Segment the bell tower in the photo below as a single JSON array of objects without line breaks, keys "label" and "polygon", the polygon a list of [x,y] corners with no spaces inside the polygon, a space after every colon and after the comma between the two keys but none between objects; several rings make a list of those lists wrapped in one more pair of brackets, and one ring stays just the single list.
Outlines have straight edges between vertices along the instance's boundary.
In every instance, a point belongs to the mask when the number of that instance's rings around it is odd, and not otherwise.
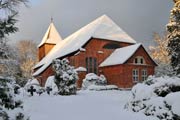
[{"label": "bell tower", "polygon": [[57,31],[53,22],[53,20],[51,17],[51,22],[48,28],[48,29],[45,34],[41,42],[38,46],[38,51],[39,61],[41,61],[51,50],[58,42],[62,41],[62,39],[58,32]]}]

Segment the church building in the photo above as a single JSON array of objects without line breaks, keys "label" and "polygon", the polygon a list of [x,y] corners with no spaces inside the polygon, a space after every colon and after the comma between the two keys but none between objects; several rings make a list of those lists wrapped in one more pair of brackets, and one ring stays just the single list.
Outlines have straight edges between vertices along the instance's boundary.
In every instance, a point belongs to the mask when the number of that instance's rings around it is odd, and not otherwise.
[{"label": "church building", "polygon": [[85,77],[86,74],[90,73],[94,73],[98,75],[103,74],[107,79],[108,84],[116,85],[120,88],[131,88],[135,84],[139,82],[143,81],[150,75],[154,75],[154,70],[157,65],[153,60],[145,49],[142,44],[138,43],[133,39],[126,33],[115,23],[107,16],[103,15],[63,40],[57,31],[53,23],[51,23],[42,41],[38,46],[39,62],[34,68],[34,72],[33,76],[38,79],[38,80],[43,87],[48,77],[54,75],[51,64],[54,59],[60,59],[67,58],[70,62],[71,65],[75,67],[78,73],[79,79],[77,83],[78,88],[81,88],[82,81]]}]

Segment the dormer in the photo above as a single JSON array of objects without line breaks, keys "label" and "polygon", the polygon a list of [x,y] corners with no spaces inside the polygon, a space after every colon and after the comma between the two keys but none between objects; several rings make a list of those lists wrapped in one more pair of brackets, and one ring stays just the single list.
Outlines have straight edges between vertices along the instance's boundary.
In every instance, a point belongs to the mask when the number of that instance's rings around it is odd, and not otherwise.
[{"label": "dormer", "polygon": [[46,33],[45,34],[41,42],[38,46],[38,51],[39,61],[43,59],[51,50],[58,42],[62,41],[62,39],[58,32],[57,31],[52,21],[51,22]]}]

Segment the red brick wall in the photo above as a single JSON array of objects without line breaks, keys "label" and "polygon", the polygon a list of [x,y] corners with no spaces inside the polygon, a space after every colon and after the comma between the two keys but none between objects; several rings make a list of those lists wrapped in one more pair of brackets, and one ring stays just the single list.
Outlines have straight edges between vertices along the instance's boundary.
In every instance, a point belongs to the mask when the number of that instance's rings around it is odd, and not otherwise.
[{"label": "red brick wall", "polygon": [[148,70],[147,71],[148,76],[149,75],[153,75],[154,73],[154,66],[148,66],[136,65],[132,65],[127,64],[123,65],[119,65],[107,67],[100,68],[102,69],[102,74],[104,74],[108,81],[108,84],[111,84],[116,85],[121,88],[130,88],[135,84],[137,84],[133,82],[132,70],[134,69],[138,69],[139,71],[139,82],[142,81],[141,76],[142,78],[141,74],[141,70],[144,69]]},{"label": "red brick wall", "polygon": [[[98,71],[99,74],[103,74],[107,77],[108,81],[108,84],[114,84],[121,88],[130,88],[136,83],[133,83],[132,78],[132,70],[136,68],[137,69],[139,69],[139,74],[140,72],[139,78],[141,78],[141,70],[143,69],[147,69],[148,73],[148,75],[153,75],[154,73],[154,69],[155,65],[151,59],[149,57],[142,47],[138,49],[138,51],[123,65],[119,65],[107,67],[100,68]],[[106,49],[103,48],[104,45],[113,41],[92,38],[85,46],[86,51],[80,51],[78,54],[71,56],[68,57],[69,60],[71,65],[75,66],[75,68],[80,67],[85,67],[86,69],[86,57],[93,57],[97,58],[98,66],[102,63],[101,62],[105,60],[114,50]],[[53,75],[53,72],[50,65],[40,76],[42,77],[37,77],[40,82],[44,86],[46,80],[49,76]],[[143,56],[146,62],[146,65],[135,65],[134,66],[133,61],[136,56]],[[80,87],[81,87],[82,81],[85,77],[86,73],[84,72],[80,72],[78,73],[79,79],[77,82],[77,86]],[[126,46],[131,45],[127,43],[115,42],[113,43],[116,43],[123,47],[124,46]],[[102,51],[104,53],[98,53],[98,51]]]},{"label": "red brick wall", "polygon": [[[92,38],[85,46],[86,51],[85,52],[81,51],[80,53],[76,55],[70,56],[67,58],[71,61],[70,64],[74,66],[76,67],[74,68],[81,67],[86,67],[86,65],[85,61],[86,57],[93,57],[97,58],[98,65],[96,66],[99,66],[101,62],[105,60],[114,50],[106,49],[105,49],[102,47],[108,43],[113,43],[111,42],[118,44],[123,47],[126,46],[130,45],[130,43],[117,42],[113,41],[100,39],[94,38]],[[49,76],[53,75],[53,72],[50,65],[40,76],[42,77],[37,77],[40,83],[44,86],[44,85],[46,81]],[[81,87],[82,81],[85,77],[86,72],[80,72],[79,74],[78,72],[79,80],[77,82],[78,87]],[[45,47],[47,48],[47,46],[40,46],[42,47],[39,49],[40,53],[39,53],[41,58],[45,53],[42,53],[45,51],[44,48]],[[97,52],[99,51],[103,51],[103,53],[101,54]],[[51,48],[53,46],[49,47],[49,51]]]},{"label": "red brick wall", "polygon": [[[86,51],[82,51],[76,55],[68,57],[68,58],[70,62],[70,64],[75,66],[75,68],[79,67],[83,67],[86,68],[86,57],[93,57],[97,58],[97,63],[98,63],[97,67],[98,66],[115,50],[109,49],[105,49],[102,47],[108,43],[112,43],[111,42],[118,44],[123,47],[126,46],[131,45],[127,43],[115,42],[107,40],[98,39],[96,38],[92,38],[85,47]],[[82,81],[85,78],[86,72],[82,72],[84,73],[78,73],[79,79],[77,83],[78,87],[81,87]],[[104,53],[98,53],[98,51],[102,51]],[[99,70],[98,69],[98,74],[101,74]]]},{"label": "red brick wall", "polygon": [[48,77],[54,75],[54,73],[51,66],[49,66],[45,71],[35,78],[39,81],[39,82],[41,86],[45,86],[46,81]]},{"label": "red brick wall", "polygon": [[[85,47],[86,51],[85,52],[81,51],[78,55],[70,56],[69,59],[70,61],[74,61],[74,63],[69,63],[75,66],[75,68],[80,66],[82,67],[86,67],[86,57],[93,57],[97,58],[98,64],[98,66],[115,50],[109,49],[105,49],[102,47],[108,43],[112,43],[111,42],[118,44],[123,47],[124,46],[128,46],[129,44],[127,43],[115,42],[107,40],[98,39],[96,38],[92,38]],[[98,51],[102,51],[104,53],[98,53]]]},{"label": "red brick wall", "polygon": [[[125,64],[121,65],[117,65],[113,66],[103,67],[101,68],[102,74],[103,74],[107,77],[108,83],[109,84],[114,84],[121,88],[130,88],[135,84],[133,81],[132,70],[134,69],[138,69],[139,71],[139,82],[142,81],[142,77],[141,72],[144,68],[145,70],[146,68],[148,76],[150,75],[154,75],[154,71],[155,65],[154,63],[148,55],[141,46],[135,53]],[[144,65],[135,65],[133,62],[136,56],[142,56],[145,60],[146,64]]]}]

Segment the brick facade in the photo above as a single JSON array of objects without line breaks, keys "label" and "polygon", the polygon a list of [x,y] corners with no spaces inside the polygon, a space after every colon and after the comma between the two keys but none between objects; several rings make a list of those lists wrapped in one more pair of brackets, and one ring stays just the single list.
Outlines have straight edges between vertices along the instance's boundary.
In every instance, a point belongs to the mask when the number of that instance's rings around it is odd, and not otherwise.
[{"label": "brick facade", "polygon": [[[96,58],[97,62],[97,75],[104,74],[108,81],[108,84],[112,84],[116,85],[121,88],[130,88],[135,84],[132,79],[132,70],[134,69],[138,69],[139,71],[143,70],[141,69],[146,69],[149,76],[154,74],[154,68],[156,65],[149,56],[146,52],[143,47],[140,47],[136,52],[126,63],[122,65],[118,65],[105,67],[99,68],[98,66],[116,49],[108,49],[102,48],[106,45],[110,43],[116,44],[122,47],[128,46],[132,44],[128,43],[118,42],[107,40],[100,39],[94,38],[92,38],[82,47],[86,50],[82,50],[74,54],[67,57],[69,60],[71,65],[75,66],[75,68],[79,67],[83,67],[86,68],[86,58],[90,57],[95,58]],[[53,75],[53,72],[51,66],[49,66],[48,69],[46,69],[40,76],[42,77],[37,77],[40,82],[43,87],[45,83],[45,82],[48,77],[48,76]],[[133,64],[133,61],[136,56],[142,56],[145,60],[146,64],[144,65],[137,65]],[[78,73],[79,79],[77,82],[77,85],[80,89],[82,82],[83,78],[85,78],[86,72],[80,72]],[[141,78],[141,71],[139,75],[139,78]],[[140,80],[141,82],[141,79],[139,79]]]}]

